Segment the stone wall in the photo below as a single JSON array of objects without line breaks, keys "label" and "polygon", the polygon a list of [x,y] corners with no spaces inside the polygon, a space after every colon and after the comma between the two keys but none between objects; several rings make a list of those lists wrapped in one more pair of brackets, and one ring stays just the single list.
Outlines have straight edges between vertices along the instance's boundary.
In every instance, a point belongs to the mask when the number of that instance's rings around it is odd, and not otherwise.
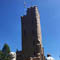
[{"label": "stone wall", "polygon": [[22,51],[18,52],[17,53],[17,60],[45,60],[44,57],[44,50],[42,46],[42,42],[41,33],[40,18],[40,17],[37,6],[33,6],[35,7],[31,7],[27,9],[27,11],[26,15],[25,15],[21,17],[22,31]]}]

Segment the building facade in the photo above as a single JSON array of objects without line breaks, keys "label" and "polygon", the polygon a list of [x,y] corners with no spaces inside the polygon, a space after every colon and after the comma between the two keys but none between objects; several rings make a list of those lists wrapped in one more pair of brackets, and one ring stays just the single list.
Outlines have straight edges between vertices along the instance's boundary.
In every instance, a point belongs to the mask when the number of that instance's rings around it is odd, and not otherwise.
[{"label": "building facade", "polygon": [[17,56],[17,60],[45,60],[44,52],[44,48],[42,47],[42,43],[41,32],[40,19],[40,17],[37,6],[33,6],[35,7],[31,7],[27,9],[27,11],[26,15],[25,15],[21,17],[22,29],[22,51],[18,51],[16,52]]}]

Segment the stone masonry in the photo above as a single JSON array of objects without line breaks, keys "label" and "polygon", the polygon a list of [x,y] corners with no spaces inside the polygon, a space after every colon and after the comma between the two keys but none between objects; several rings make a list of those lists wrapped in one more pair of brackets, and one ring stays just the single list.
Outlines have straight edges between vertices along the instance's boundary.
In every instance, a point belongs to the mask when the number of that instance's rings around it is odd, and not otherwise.
[{"label": "stone masonry", "polygon": [[21,17],[22,29],[22,51],[18,51],[16,52],[17,54],[17,60],[45,60],[44,52],[44,48],[42,47],[42,43],[41,32],[40,19],[40,17],[37,6],[34,6],[29,8],[28,7],[26,15],[25,15]]}]

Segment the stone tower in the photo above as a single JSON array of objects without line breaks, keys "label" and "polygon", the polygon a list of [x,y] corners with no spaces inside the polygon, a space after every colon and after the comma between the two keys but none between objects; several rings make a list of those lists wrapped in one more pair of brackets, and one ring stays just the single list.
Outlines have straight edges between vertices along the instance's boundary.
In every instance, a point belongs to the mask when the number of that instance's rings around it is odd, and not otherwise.
[{"label": "stone tower", "polygon": [[[35,7],[31,7],[27,9],[27,11],[26,15],[25,15],[21,17],[22,29],[22,54],[24,58],[24,60],[27,59],[25,60],[30,60],[28,59],[32,60],[34,59],[35,60],[44,60],[44,52],[42,46],[41,32],[40,19],[40,17],[37,6],[33,6]],[[32,59],[31,58],[32,56]]]}]

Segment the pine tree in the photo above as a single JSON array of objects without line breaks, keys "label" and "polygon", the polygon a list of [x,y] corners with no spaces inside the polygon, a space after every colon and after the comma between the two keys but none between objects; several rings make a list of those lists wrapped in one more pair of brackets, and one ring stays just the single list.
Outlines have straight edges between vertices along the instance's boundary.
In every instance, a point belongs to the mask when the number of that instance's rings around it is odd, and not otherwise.
[{"label": "pine tree", "polygon": [[4,44],[2,51],[4,54],[9,54],[10,52],[10,46],[9,48],[8,44]]},{"label": "pine tree", "polygon": [[1,59],[4,60],[10,60],[11,56],[9,55],[10,51],[10,46],[9,48],[8,44],[4,44],[4,45],[2,49],[2,55]]}]

